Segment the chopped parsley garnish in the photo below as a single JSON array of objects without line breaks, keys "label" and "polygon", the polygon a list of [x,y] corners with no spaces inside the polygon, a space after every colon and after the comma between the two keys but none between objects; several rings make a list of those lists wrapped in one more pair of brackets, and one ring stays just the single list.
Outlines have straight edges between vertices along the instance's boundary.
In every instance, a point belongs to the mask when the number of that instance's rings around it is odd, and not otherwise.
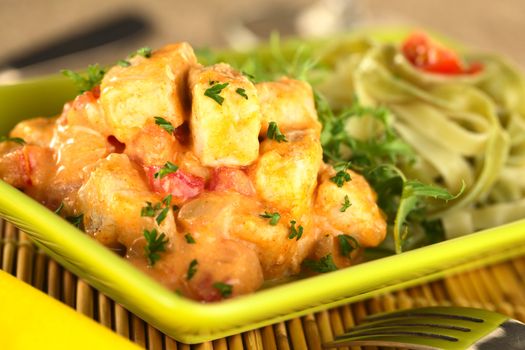
[{"label": "chopped parsley garnish", "polygon": [[360,247],[359,242],[353,237],[349,235],[343,234],[340,235],[336,237],[339,239],[340,251],[341,255],[345,257],[350,257],[351,252]]},{"label": "chopped parsley garnish", "polygon": [[128,61],[126,60],[122,60],[122,59],[117,61],[117,65],[121,66],[122,67],[128,67],[132,64]]},{"label": "chopped parsley garnish", "polygon": [[60,215],[60,214],[64,207],[64,203],[62,201],[59,206],[54,212],[55,214]]},{"label": "chopped parsley garnish", "polygon": [[270,219],[269,223],[273,226],[277,225],[281,217],[279,213],[278,212],[270,213],[266,211],[262,214],[259,215],[261,218]]},{"label": "chopped parsley garnish", "polygon": [[218,290],[222,297],[227,297],[231,295],[233,290],[233,286],[222,282],[215,282],[213,285],[214,288]]},{"label": "chopped parsley garnish", "polygon": [[176,205],[173,205],[172,208],[173,211],[176,211],[180,209],[180,207]]},{"label": "chopped parsley garnish", "polygon": [[170,209],[170,207],[166,207],[162,209],[160,213],[156,218],[156,221],[159,226],[162,222],[163,222],[166,217],[168,212]]},{"label": "chopped parsley garnish", "polygon": [[156,218],[156,221],[159,226],[164,220],[169,212],[172,198],[172,196],[170,193],[169,195],[165,197],[162,201],[162,204],[166,205],[164,206],[166,207],[162,209],[160,213]]},{"label": "chopped parsley garnish", "polygon": [[69,216],[65,218],[65,219],[76,227],[80,229],[84,228],[83,227],[83,222],[84,214],[81,213],[81,214],[74,216]]},{"label": "chopped parsley garnish", "polygon": [[149,47],[143,47],[139,49],[133,53],[129,55],[130,58],[135,56],[137,55],[142,56],[146,58],[150,58],[152,54],[152,49]]},{"label": "chopped parsley garnish", "polygon": [[[157,203],[153,204],[150,202],[146,202],[146,206],[141,209],[141,217],[153,217],[157,216],[155,220],[159,226],[164,220],[169,212],[172,198],[172,194],[170,194],[164,198],[161,203]],[[158,215],[156,214],[160,211]],[[164,208],[161,206],[164,205]]]},{"label": "chopped parsley garnish", "polygon": [[160,252],[164,252],[167,248],[165,246],[169,241],[164,233],[158,234],[158,231],[155,229],[150,230],[152,231],[144,230],[143,234],[145,238],[147,243],[145,247],[145,254],[147,259],[150,266],[153,266],[160,258]]},{"label": "chopped parsley garnish", "polygon": [[186,233],[184,237],[185,237],[186,242],[189,244],[195,244],[196,242],[194,238],[191,234],[192,233]]},{"label": "chopped parsley garnish", "polygon": [[248,100],[248,97],[246,93],[245,89],[241,88],[238,88],[234,91],[238,94],[243,97],[247,100]]},{"label": "chopped parsley garnish", "polygon": [[0,142],[13,142],[17,143],[21,145],[23,145],[26,143],[24,139],[17,137],[12,137],[0,136]]},{"label": "chopped parsley garnish", "polygon": [[93,65],[89,65],[87,69],[87,74],[84,76],[71,70],[61,70],[61,73],[72,80],[80,93],[91,90],[92,89],[100,84],[106,72],[106,69],[101,67],[97,64]]},{"label": "chopped parsley garnish", "polygon": [[251,74],[248,73],[244,71],[241,71],[241,75],[242,74],[249,79],[252,83],[256,83],[256,81],[255,77]]},{"label": "chopped parsley garnish", "polygon": [[154,174],[154,178],[157,178],[161,179],[167,175],[171,173],[175,173],[178,169],[178,166],[168,161],[158,172]]},{"label": "chopped parsley garnish", "polygon": [[273,139],[280,143],[281,142],[287,142],[287,140],[285,136],[280,131],[276,122],[273,121],[269,123],[269,124],[267,132],[267,136],[269,139]]},{"label": "chopped parsley garnish", "polygon": [[293,220],[289,223],[291,224],[289,231],[289,235],[288,238],[290,239],[294,239],[299,240],[302,236],[303,232],[303,228],[300,224],[297,228],[295,226],[296,222],[297,221]]},{"label": "chopped parsley garnish", "polygon": [[193,259],[190,263],[188,267],[187,275],[186,278],[188,281],[192,279],[192,278],[195,274],[197,272],[197,268],[198,262],[196,259]]},{"label": "chopped parsley garnish", "polygon": [[345,195],[344,200],[344,201],[341,206],[340,211],[341,212],[345,212],[351,205],[348,195]]},{"label": "chopped parsley garnish", "polygon": [[156,203],[154,206],[151,202],[146,202],[146,206],[141,209],[141,216],[144,217],[154,217],[161,208],[161,204],[160,203]]},{"label": "chopped parsley garnish", "polygon": [[172,194],[167,195],[164,199],[163,197],[162,202],[165,206],[169,207],[171,204],[172,198]]},{"label": "chopped parsley garnish", "polygon": [[[78,215],[68,216],[64,217],[66,220],[77,228],[81,230],[84,230],[84,215],[85,214],[81,213]],[[59,206],[54,212],[56,214],[60,216],[61,216],[61,213],[64,208],[64,204],[62,201]]]},{"label": "chopped parsley garnish", "polygon": [[337,164],[334,168],[337,172],[335,176],[331,177],[330,180],[335,183],[338,187],[342,187],[343,186],[345,182],[351,181],[351,177],[349,173],[347,171],[351,163],[347,162],[343,163]]},{"label": "chopped parsley garnish", "polygon": [[320,259],[321,260],[317,261],[309,259],[305,259],[302,264],[304,267],[309,269],[315,272],[321,273],[325,273],[334,271],[338,270],[338,269],[333,260],[332,254],[328,254]]},{"label": "chopped parsley garnish", "polygon": [[155,124],[159,126],[169,133],[170,135],[173,134],[174,129],[175,129],[173,125],[170,122],[163,118],[158,116],[156,116],[155,118],[154,116],[155,122]]},{"label": "chopped parsley garnish", "polygon": [[224,88],[226,88],[229,84],[228,82],[220,84],[216,83],[217,84],[212,84],[212,82],[209,83],[213,86],[205,90],[204,95],[212,99],[218,103],[221,106],[224,100],[224,99],[220,94]]}]

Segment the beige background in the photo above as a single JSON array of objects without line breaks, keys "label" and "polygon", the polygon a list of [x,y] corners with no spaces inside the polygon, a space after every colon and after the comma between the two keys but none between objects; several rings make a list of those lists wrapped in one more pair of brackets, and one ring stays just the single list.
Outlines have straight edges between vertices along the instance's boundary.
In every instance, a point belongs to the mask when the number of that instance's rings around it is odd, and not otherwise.
[{"label": "beige background", "polygon": [[[98,62],[108,64],[124,56],[135,48],[144,45],[156,47],[168,42],[187,40],[195,46],[222,46],[246,34],[238,29],[241,24],[262,36],[267,35],[274,27],[288,34],[297,33],[297,18],[302,14],[305,18],[305,9],[344,6],[338,17],[338,24],[331,29],[337,29],[376,24],[411,24],[433,29],[476,47],[506,54],[525,68],[525,0],[446,0],[434,1],[412,0],[290,0],[286,1],[268,0],[236,1],[202,0],[169,1],[115,0],[68,1],[62,0],[0,0],[0,41],[2,45],[0,60],[6,59],[10,55],[58,38],[83,26],[126,12],[139,13],[151,22],[153,29],[147,36],[110,45],[28,68],[23,71],[24,75],[29,76],[55,72],[61,68],[80,68],[90,63]],[[322,20],[312,22],[311,18],[301,32],[314,31],[324,26]]]}]

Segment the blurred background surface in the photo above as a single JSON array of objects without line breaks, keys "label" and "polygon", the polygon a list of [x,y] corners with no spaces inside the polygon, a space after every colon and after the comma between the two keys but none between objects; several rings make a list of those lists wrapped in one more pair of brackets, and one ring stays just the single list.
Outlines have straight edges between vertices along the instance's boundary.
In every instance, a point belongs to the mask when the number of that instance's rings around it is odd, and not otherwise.
[{"label": "blurred background surface", "polygon": [[[92,63],[111,64],[141,46],[158,47],[169,42],[188,41],[195,47],[248,46],[267,36],[274,30],[280,31],[283,36],[296,35],[304,36],[325,35],[358,27],[378,25],[403,24],[435,30],[477,49],[502,53],[525,68],[525,0],[462,0],[421,1],[417,0],[249,0],[241,1],[195,0],[188,1],[172,0],[149,1],[145,0],[94,0],[86,1],[68,0],[0,0],[0,40],[3,48],[0,52],[3,81],[58,72],[62,68],[81,69]],[[41,58],[56,55],[60,57],[33,65],[35,51],[56,43],[61,44],[45,52],[40,52]],[[61,55],[88,46],[94,47],[80,53]],[[6,66],[22,66],[27,66],[20,70],[7,70]],[[78,35],[84,35],[82,39],[67,40]],[[99,34],[93,35],[92,30],[99,30]]]}]

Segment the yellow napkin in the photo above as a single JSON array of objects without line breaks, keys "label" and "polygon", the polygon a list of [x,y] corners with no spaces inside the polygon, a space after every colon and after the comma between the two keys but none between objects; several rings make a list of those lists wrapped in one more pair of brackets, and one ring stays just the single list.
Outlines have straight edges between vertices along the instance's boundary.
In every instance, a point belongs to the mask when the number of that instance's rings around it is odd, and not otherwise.
[{"label": "yellow napkin", "polygon": [[92,320],[10,275],[0,269],[0,349],[13,350],[47,349],[60,350],[82,349],[97,350],[107,349],[118,350],[137,350],[141,348]]}]

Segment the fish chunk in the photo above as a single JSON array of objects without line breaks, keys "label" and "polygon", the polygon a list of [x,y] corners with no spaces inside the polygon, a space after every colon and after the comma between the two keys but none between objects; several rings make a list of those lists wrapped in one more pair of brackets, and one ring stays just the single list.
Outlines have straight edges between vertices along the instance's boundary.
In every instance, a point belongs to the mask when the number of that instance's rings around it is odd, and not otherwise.
[{"label": "fish chunk", "polygon": [[[364,177],[351,170],[346,170],[351,177],[350,181],[344,183],[342,187],[338,187],[331,179],[337,172],[330,166],[326,166],[320,174],[320,181],[315,202],[315,210],[320,231],[336,235],[343,234],[347,234],[355,238],[362,247],[372,247],[377,245],[384,240],[386,233],[386,222],[385,217],[376,203],[376,194],[364,178]],[[347,196],[350,206],[343,211],[341,209],[345,200],[345,196]]]},{"label": "fish chunk", "polygon": [[145,124],[156,116],[163,117],[175,127],[181,125],[187,117],[189,112],[187,104],[186,87],[187,74],[190,67],[197,64],[196,58],[190,45],[185,42],[166,46],[160,50],[154,51],[150,59],[138,55],[130,60],[131,66],[126,67],[116,66],[109,70],[102,81],[101,88],[100,103],[104,111],[111,133],[121,142],[126,143],[132,140]]},{"label": "fish chunk", "polygon": [[265,202],[281,211],[288,212],[298,220],[304,215],[308,213],[312,204],[313,194],[317,184],[317,175],[322,163],[322,149],[318,138],[313,131],[293,131],[285,134],[287,142],[278,142],[274,140],[265,140],[261,145],[261,155],[250,171],[257,193]]},{"label": "fish chunk", "polygon": [[138,169],[132,164],[125,154],[112,154],[98,162],[87,181],[79,190],[77,208],[79,212],[84,214],[84,225],[87,233],[93,235],[95,239],[107,246],[116,246],[120,244],[129,247],[138,239],[142,239],[144,229],[150,230],[154,228],[170,237],[176,233],[176,229],[172,209],[168,210],[167,215],[160,225],[156,224],[155,217],[141,217],[141,211],[148,201],[153,204],[161,202],[162,198],[150,192]]},{"label": "fish chunk", "polygon": [[256,253],[265,279],[273,279],[287,276],[299,272],[301,263],[309,253],[315,241],[312,226],[308,220],[301,223],[304,231],[300,239],[289,238],[290,230],[290,217],[283,213],[281,219],[274,225],[270,225],[269,220],[259,216],[266,211],[274,212],[275,210],[267,208],[252,197],[247,196],[234,192],[208,192],[188,202],[180,208],[177,221],[182,231],[191,233],[197,242],[207,237],[212,237],[218,241],[225,240],[238,240]]},{"label": "fish chunk", "polygon": [[105,136],[109,136],[111,134],[110,129],[105,116],[98,99],[100,94],[99,87],[97,87],[92,90],[87,91],[75,97],[73,101],[66,103],[60,116],[57,121],[58,126],[70,125],[68,126],[84,126],[95,130]]},{"label": "fish chunk", "polygon": [[51,143],[51,147],[55,153],[56,171],[51,183],[52,190],[62,194],[63,196],[74,195],[87,178],[95,163],[109,154],[109,145],[105,137],[95,130],[85,126],[76,125],[72,126],[57,126]]},{"label": "fish chunk", "polygon": [[[182,241],[175,236],[174,247],[161,254],[162,258],[153,266],[149,266],[143,254],[144,247],[139,245],[128,256],[132,264],[146,272],[169,289],[177,291],[187,297],[210,302],[252,292],[260,288],[263,282],[263,274],[256,254],[252,249],[241,242],[229,239],[199,236],[192,245]],[[193,272],[189,273],[191,265]]]},{"label": "fish chunk", "polygon": [[285,132],[293,130],[313,129],[319,134],[321,129],[314,103],[313,92],[311,87],[307,82],[285,78],[281,78],[280,80],[271,82],[264,82],[256,84],[257,92],[259,99],[262,117],[262,122],[261,135],[266,134],[270,122],[276,122],[281,132]]},{"label": "fish chunk", "polygon": [[[247,166],[257,159],[259,152],[259,144],[258,137],[261,125],[259,104],[255,87],[247,78],[226,64],[217,64],[209,67],[194,68],[190,71],[189,80],[192,97],[192,112],[190,124],[195,153],[200,159],[203,165],[216,167],[221,166]],[[205,94],[207,90],[209,95],[218,84],[229,84],[222,89],[211,94],[215,99]]]},{"label": "fish chunk", "polygon": [[14,129],[10,133],[10,137],[18,137],[23,139],[26,143],[34,145],[41,147],[49,147],[51,140],[53,136],[53,130],[55,126],[56,118],[50,118],[41,117],[22,121],[16,125]]}]

